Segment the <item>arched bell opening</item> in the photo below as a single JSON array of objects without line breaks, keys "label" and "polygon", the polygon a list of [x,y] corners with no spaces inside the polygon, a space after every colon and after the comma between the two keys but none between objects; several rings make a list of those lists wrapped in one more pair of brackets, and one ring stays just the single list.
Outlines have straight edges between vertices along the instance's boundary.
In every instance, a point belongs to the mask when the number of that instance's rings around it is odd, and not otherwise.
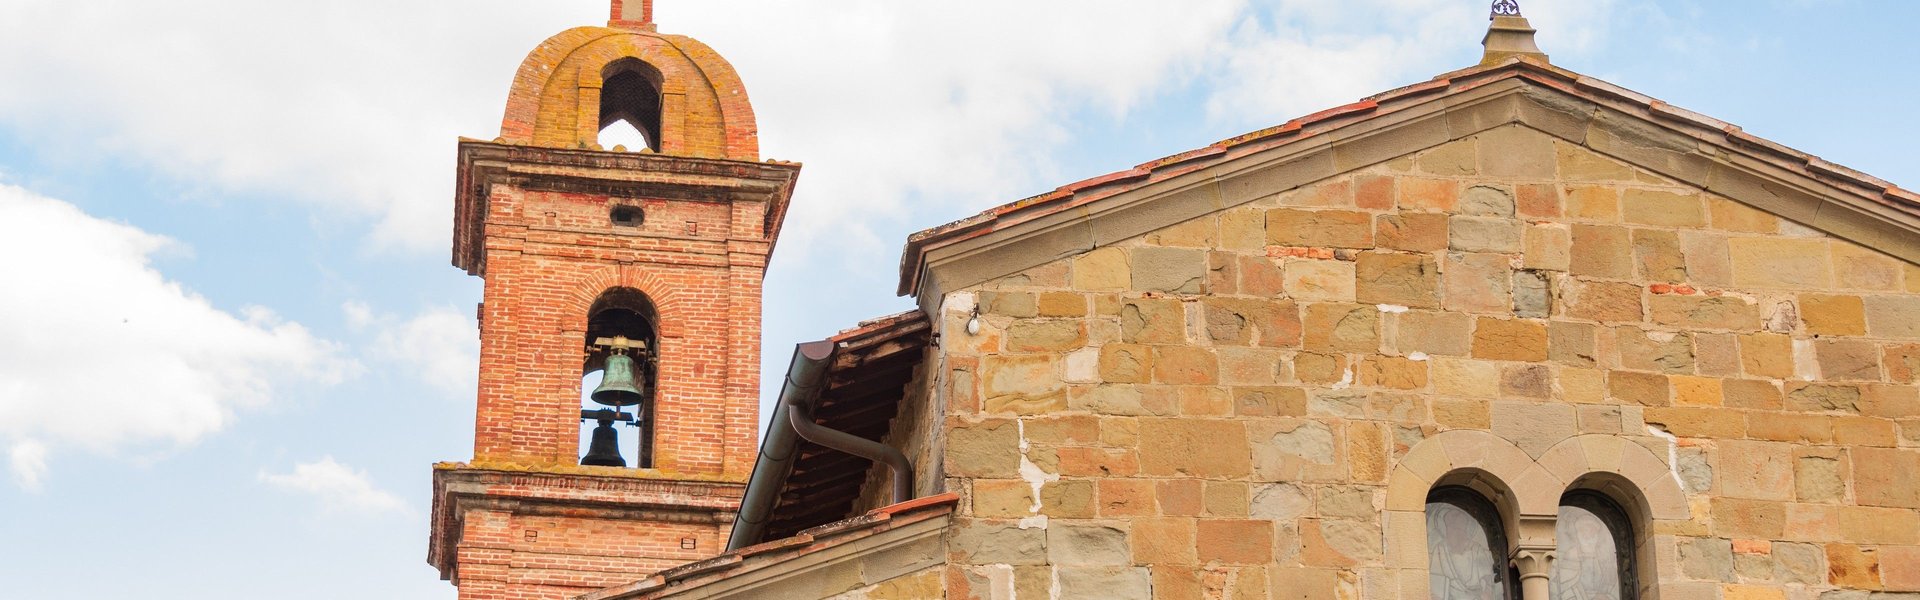
[{"label": "arched bell opening", "polygon": [[601,147],[610,149],[618,145],[633,150],[645,149],[656,152],[661,151],[662,117],[662,75],[657,69],[638,59],[629,57],[620,59],[608,64],[602,71],[603,80],[600,94],[598,143]]},{"label": "arched bell opening", "polygon": [[658,339],[658,313],[652,302],[644,293],[632,288],[618,287],[603,292],[589,309],[582,369],[582,423],[580,432],[581,464],[593,466],[627,466],[639,468],[652,468]]}]

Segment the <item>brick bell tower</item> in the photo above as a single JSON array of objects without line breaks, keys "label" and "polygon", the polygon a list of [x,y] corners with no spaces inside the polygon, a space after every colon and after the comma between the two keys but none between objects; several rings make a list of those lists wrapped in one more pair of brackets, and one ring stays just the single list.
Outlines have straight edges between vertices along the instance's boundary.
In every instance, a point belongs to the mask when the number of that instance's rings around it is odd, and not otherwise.
[{"label": "brick bell tower", "polygon": [[[459,141],[453,264],[485,280],[480,316],[481,351],[473,460],[435,465],[429,561],[469,599],[567,598],[719,553],[755,458],[762,278],[799,171],[798,164],[759,160],[755,118],[740,78],[724,59],[696,39],[656,33],[649,0],[613,0],[608,26],[573,28],[552,37],[531,51],[515,75],[498,138],[491,141]],[[608,126],[631,127],[634,148],[599,143]],[[615,393],[584,396],[602,376]]]}]

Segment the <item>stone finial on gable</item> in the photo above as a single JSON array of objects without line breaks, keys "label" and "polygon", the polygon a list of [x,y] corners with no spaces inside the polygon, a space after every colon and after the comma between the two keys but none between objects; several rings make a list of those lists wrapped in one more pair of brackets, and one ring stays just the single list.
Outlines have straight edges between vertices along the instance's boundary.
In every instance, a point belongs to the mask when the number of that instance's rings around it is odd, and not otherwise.
[{"label": "stone finial on gable", "polygon": [[610,10],[609,27],[650,31],[656,30],[653,21],[653,0],[610,0]]},{"label": "stone finial on gable", "polygon": [[1491,19],[1492,23],[1483,41],[1485,51],[1481,64],[1486,65],[1497,63],[1513,56],[1531,56],[1545,63],[1549,57],[1538,48],[1534,40],[1535,31],[1521,14],[1516,0],[1497,0],[1492,4]]}]

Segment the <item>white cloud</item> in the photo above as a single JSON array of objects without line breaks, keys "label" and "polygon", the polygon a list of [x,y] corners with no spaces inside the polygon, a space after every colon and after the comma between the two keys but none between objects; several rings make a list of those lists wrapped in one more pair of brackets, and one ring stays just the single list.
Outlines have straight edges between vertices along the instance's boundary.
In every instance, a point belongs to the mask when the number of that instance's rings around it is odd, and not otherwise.
[{"label": "white cloud", "polygon": [[378,220],[371,239],[380,244],[437,250],[445,246],[450,225],[455,136],[490,138],[496,133],[508,85],[522,57],[544,37],[576,23],[579,12],[554,11],[551,3],[469,0],[457,3],[344,0],[315,3],[196,0],[97,3],[60,0],[15,0],[0,8],[0,102],[0,124],[51,147],[50,152],[88,156],[102,151],[161,169],[195,187],[305,202],[328,212]]},{"label": "white cloud", "polygon": [[879,0],[837,2],[827,11],[817,2],[778,0],[756,4],[752,19],[737,18],[742,9],[701,3],[662,3],[659,14],[663,29],[692,32],[722,52],[739,69],[753,95],[766,156],[806,162],[782,248],[801,251],[815,241],[836,243],[840,251],[889,253],[900,240],[872,238],[870,225],[933,211],[946,218],[1011,199],[1057,182],[1053,155],[1069,138],[1069,120],[1080,111],[1120,115],[1159,93],[1175,91],[1199,70],[1201,59],[1243,11],[1244,0],[1066,0],[1043,2],[991,0],[960,4]]},{"label": "white cloud", "polygon": [[404,320],[396,316],[376,313],[371,307],[359,302],[348,302],[342,308],[350,327],[357,331],[372,332],[373,337],[366,347],[365,356],[371,363],[397,366],[430,385],[454,393],[473,391],[477,377],[479,344],[477,325],[469,313],[448,307],[430,308]]},{"label": "white cloud", "polygon": [[[878,225],[921,227],[1062,183],[1055,157],[1070,139],[1077,119],[1124,114],[1147,102],[1192,91],[1195,80],[1220,87],[1204,107],[1216,120],[1252,129],[1465,65],[1436,61],[1434,49],[1472,48],[1485,24],[1486,3],[1451,0],[1086,0],[941,2],[746,0],[735,2],[662,2],[661,30],[699,36],[736,64],[754,97],[766,156],[807,162],[782,249],[803,255],[815,244],[832,243],[841,252],[888,255],[900,240],[876,237]],[[603,19],[605,0],[530,3],[505,0],[470,0],[457,4],[355,0],[313,3],[188,0],[161,3],[15,0],[0,12],[0,126],[83,156],[102,149],[158,168],[194,186],[307,203],[328,213],[377,219],[370,238],[375,244],[439,252],[448,243],[455,136],[493,137],[512,74],[527,51],[549,34]],[[1605,26],[1613,0],[1531,0],[1525,4],[1549,52],[1584,48]]]},{"label": "white cloud", "polygon": [[365,471],[352,468],[338,462],[329,455],[316,461],[295,465],[292,471],[287,473],[259,473],[259,480],[280,489],[313,495],[325,510],[337,512],[361,512],[368,513],[401,512],[408,508],[398,496],[374,486]]},{"label": "white cloud", "polygon": [[9,450],[9,466],[17,484],[23,489],[36,492],[41,489],[46,470],[47,449],[44,444],[33,440],[18,440],[13,443]]},{"label": "white cloud", "polygon": [[161,443],[186,444],[228,426],[237,410],[265,403],[277,385],[295,382],[334,383],[358,369],[335,344],[315,337],[299,324],[282,321],[265,308],[247,307],[238,316],[213,307],[206,299],[167,279],[149,263],[152,254],[185,249],[170,239],[87,215],[72,205],[0,183],[0,256],[14,257],[0,266],[0,313],[0,440],[9,440],[15,479],[29,488],[41,480],[51,451],[67,445],[102,454],[127,446]]}]

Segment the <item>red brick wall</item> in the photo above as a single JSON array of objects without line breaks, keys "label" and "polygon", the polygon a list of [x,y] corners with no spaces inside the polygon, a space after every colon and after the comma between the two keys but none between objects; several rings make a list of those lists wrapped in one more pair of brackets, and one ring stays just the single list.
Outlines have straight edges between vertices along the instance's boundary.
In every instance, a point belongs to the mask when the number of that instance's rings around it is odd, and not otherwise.
[{"label": "red brick wall", "polygon": [[654,456],[658,474],[743,481],[751,468],[756,441],[760,293],[767,243],[757,238],[764,222],[764,206],[754,201],[729,204],[649,199],[616,201],[643,207],[646,221],[640,227],[613,226],[608,216],[609,197],[584,194],[526,191],[502,184],[492,190],[487,229],[488,254],[481,330],[482,351],[475,447],[477,464],[572,465],[578,462],[578,411],[588,309],[605,290],[622,286],[638,289],[653,299],[660,317]]}]

